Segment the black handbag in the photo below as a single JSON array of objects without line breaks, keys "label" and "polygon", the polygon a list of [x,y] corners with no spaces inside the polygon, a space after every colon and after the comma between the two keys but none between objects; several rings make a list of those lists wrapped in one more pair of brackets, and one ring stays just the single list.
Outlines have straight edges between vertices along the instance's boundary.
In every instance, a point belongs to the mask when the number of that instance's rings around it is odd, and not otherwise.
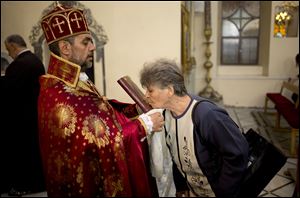
[{"label": "black handbag", "polygon": [[286,162],[287,158],[280,150],[252,129],[249,129],[244,135],[248,142],[249,146],[249,155],[248,157],[249,161],[247,170],[244,177],[239,195],[239,197],[257,197]]}]

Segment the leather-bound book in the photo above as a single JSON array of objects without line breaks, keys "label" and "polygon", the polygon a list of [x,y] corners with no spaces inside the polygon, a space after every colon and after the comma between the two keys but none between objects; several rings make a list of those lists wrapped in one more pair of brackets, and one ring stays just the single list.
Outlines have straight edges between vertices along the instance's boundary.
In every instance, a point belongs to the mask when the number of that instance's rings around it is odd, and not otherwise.
[{"label": "leather-bound book", "polygon": [[147,102],[145,96],[141,90],[139,88],[131,79],[129,76],[124,76],[117,81],[120,85],[125,91],[134,101],[141,109],[144,113],[145,113],[152,109],[151,105]]}]

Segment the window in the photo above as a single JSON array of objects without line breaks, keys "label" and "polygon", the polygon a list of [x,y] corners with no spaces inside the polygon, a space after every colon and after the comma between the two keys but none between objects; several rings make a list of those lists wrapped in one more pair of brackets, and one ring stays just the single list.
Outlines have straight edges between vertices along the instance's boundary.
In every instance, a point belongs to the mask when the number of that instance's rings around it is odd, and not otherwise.
[{"label": "window", "polygon": [[221,36],[221,65],[257,65],[258,63],[259,38],[260,26],[260,1],[223,1],[222,4],[222,20],[221,27],[222,31]]}]

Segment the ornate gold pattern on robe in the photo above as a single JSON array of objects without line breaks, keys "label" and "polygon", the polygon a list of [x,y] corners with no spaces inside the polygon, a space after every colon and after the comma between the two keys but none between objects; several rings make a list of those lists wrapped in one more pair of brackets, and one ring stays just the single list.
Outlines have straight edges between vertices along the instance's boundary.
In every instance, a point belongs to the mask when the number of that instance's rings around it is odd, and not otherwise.
[{"label": "ornate gold pattern on robe", "polygon": [[49,130],[56,136],[60,136],[63,138],[70,135],[75,132],[75,125],[77,121],[77,115],[75,112],[73,107],[67,104],[62,103],[58,103],[50,112],[49,115],[50,119],[49,124]]},{"label": "ornate gold pattern on robe", "polygon": [[[40,78],[40,83],[41,87],[38,106],[39,112],[39,126],[40,146],[47,186],[47,192],[49,197],[57,196],[64,197],[72,196],[77,197],[116,196],[152,196],[153,194],[149,181],[148,161],[144,157],[147,147],[138,140],[146,134],[143,127],[138,120],[132,121],[126,118],[122,111],[125,107],[114,102],[113,106],[96,91],[94,86],[88,83],[78,80],[78,67],[73,64],[69,64],[62,59],[52,55],[51,53],[48,74]],[[124,145],[124,138],[128,139]],[[64,66],[60,70],[60,65]],[[72,75],[76,75],[74,79]],[[133,112],[133,110],[127,112]]]}]

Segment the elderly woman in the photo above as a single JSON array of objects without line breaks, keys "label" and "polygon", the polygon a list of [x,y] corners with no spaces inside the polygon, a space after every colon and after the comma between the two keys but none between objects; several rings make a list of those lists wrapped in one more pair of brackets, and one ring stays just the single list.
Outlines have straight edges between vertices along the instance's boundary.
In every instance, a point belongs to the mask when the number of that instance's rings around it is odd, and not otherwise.
[{"label": "elderly woman", "polygon": [[[160,59],[154,62],[145,64],[140,74],[140,80],[141,84],[146,90],[146,96],[153,108],[160,108],[164,109],[165,123],[166,142],[171,154],[173,162],[173,172],[174,180],[177,192],[177,196],[184,194],[186,196],[211,196],[232,197],[237,196],[242,179],[247,166],[248,148],[248,144],[235,122],[230,117],[226,111],[206,99],[188,94],[184,84],[184,79],[178,65],[173,61],[165,59]],[[198,103],[199,99],[202,102]]]}]

